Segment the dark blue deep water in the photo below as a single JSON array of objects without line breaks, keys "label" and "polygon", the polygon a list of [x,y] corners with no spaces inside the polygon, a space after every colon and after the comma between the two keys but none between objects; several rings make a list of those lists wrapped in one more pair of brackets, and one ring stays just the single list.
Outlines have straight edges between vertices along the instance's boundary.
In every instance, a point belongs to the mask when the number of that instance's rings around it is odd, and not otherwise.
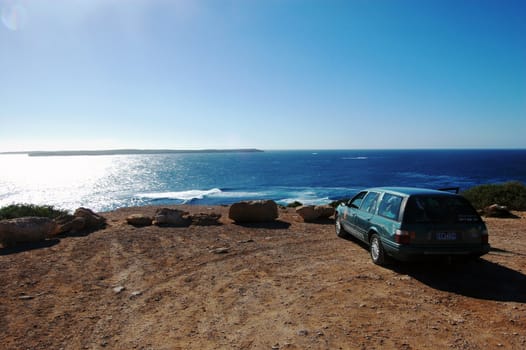
[{"label": "dark blue deep water", "polygon": [[[194,204],[229,204],[240,200],[257,199],[273,199],[284,205],[296,200],[305,203],[326,203],[333,200],[351,196],[362,188],[376,186],[410,186],[434,188],[460,187],[462,191],[478,184],[499,183],[514,180],[526,183],[526,150],[326,150],[320,151],[268,151],[260,153],[229,153],[62,157],[28,157],[17,160],[32,171],[40,174],[38,186],[28,179],[20,183],[15,176],[0,178],[0,205],[16,202],[25,202],[53,204],[65,208],[73,208],[81,205],[102,211],[128,206],[189,203]],[[42,173],[49,168],[62,169],[60,185],[52,182],[53,174],[49,174],[50,182],[42,181]],[[82,163],[86,170],[69,174],[66,169],[76,168]],[[1,156],[4,164],[12,156]]]}]

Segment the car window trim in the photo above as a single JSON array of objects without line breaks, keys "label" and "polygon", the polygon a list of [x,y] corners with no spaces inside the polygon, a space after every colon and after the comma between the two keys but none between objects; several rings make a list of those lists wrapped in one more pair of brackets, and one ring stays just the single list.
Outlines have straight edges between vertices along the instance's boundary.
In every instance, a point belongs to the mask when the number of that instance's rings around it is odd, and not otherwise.
[{"label": "car window trim", "polygon": [[[364,198],[367,196],[368,192],[369,191],[360,191],[360,192],[350,199],[347,204],[348,207],[352,207],[351,205],[356,199],[360,199],[359,197],[363,192],[364,194],[361,198],[360,207],[362,203]],[[355,206],[354,208],[358,209],[360,208]]]}]

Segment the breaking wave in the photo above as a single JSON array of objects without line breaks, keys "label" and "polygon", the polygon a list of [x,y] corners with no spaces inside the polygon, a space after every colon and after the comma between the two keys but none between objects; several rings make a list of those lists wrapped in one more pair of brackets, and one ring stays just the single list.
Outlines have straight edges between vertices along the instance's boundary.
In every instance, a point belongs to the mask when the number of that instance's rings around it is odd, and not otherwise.
[{"label": "breaking wave", "polygon": [[295,201],[298,201],[304,204],[326,204],[333,200],[331,194],[337,194],[336,198],[349,193],[349,189],[322,188],[308,188],[273,187],[259,190],[227,189],[223,189],[215,188],[207,190],[198,190],[194,189],[185,191],[140,193],[135,195],[136,200],[141,204],[155,203],[198,204],[231,204],[238,201],[245,200],[249,200],[270,199],[274,200],[279,204],[286,205]]},{"label": "breaking wave", "polygon": [[173,192],[164,192],[144,193],[138,194],[135,196],[142,199],[157,200],[177,200],[182,201],[184,204],[193,200],[199,200],[204,198],[210,196],[216,195],[222,193],[221,189],[215,188],[208,190],[192,190]]}]

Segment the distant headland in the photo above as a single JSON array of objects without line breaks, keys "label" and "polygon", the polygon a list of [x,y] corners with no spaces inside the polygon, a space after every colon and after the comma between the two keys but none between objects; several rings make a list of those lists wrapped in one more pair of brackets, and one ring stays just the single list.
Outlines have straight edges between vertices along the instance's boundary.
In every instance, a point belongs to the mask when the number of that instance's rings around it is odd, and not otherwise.
[{"label": "distant headland", "polygon": [[252,153],[263,152],[262,150],[256,149],[246,149],[212,149],[190,150],[159,149],[125,149],[103,150],[79,150],[57,151],[40,151],[18,152],[4,152],[0,154],[26,154],[31,157],[62,156],[88,156],[111,155],[133,155],[156,154],[180,154],[203,153]]}]

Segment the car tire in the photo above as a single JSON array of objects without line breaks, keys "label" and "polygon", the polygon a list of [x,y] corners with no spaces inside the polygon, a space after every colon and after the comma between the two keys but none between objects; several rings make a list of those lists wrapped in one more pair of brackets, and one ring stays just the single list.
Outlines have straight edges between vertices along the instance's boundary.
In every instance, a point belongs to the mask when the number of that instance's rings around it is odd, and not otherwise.
[{"label": "car tire", "polygon": [[336,216],[335,223],[335,225],[336,235],[341,238],[346,238],[348,237],[348,233],[345,230],[341,222],[341,218],[338,216]]},{"label": "car tire", "polygon": [[369,250],[371,258],[374,264],[381,266],[383,266],[387,264],[387,257],[384,250],[383,246],[379,237],[376,233],[371,236]]}]

